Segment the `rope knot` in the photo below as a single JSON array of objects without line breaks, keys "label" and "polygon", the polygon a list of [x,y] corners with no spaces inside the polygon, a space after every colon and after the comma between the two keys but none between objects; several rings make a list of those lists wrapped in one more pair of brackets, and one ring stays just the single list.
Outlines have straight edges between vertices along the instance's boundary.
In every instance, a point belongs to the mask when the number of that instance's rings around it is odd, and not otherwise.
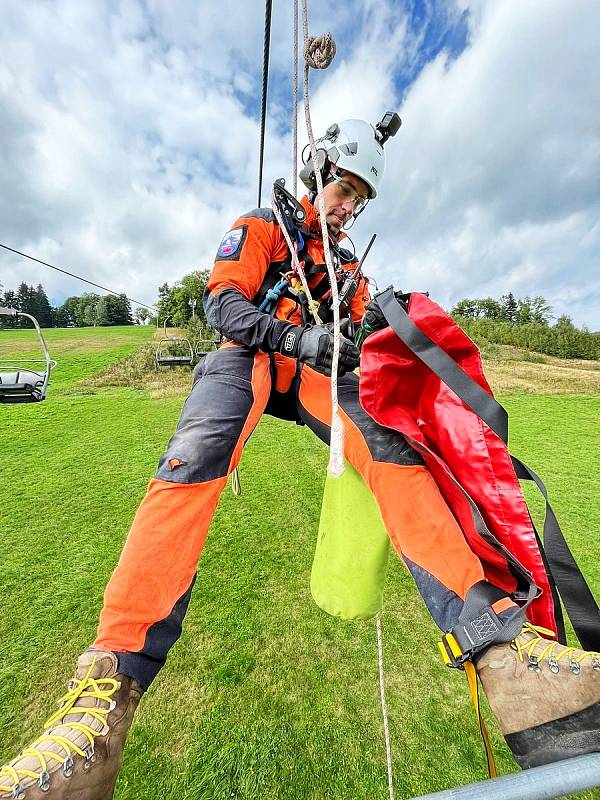
[{"label": "rope knot", "polygon": [[329,31],[319,36],[306,38],[304,52],[304,58],[309,67],[317,69],[325,69],[330,65],[336,53],[336,45],[333,36]]}]

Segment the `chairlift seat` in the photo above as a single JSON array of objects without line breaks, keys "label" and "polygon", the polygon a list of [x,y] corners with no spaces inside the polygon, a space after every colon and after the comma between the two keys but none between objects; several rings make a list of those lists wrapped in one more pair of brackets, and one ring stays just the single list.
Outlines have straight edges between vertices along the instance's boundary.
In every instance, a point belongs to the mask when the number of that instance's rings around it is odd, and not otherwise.
[{"label": "chairlift seat", "polygon": [[42,372],[37,372],[29,370],[12,371],[0,372],[0,403],[13,403],[38,402],[44,399],[45,394],[44,390],[46,381],[46,374]]},{"label": "chairlift seat", "polygon": [[192,358],[187,355],[158,355],[156,359],[158,366],[192,366]]},{"label": "chairlift seat", "polygon": [[[164,321],[164,336],[157,344],[155,352],[155,362],[157,368],[162,366],[169,367],[192,367],[194,360],[194,351],[190,341],[186,336],[173,335],[169,335],[167,331],[167,322],[170,317],[166,317]],[[173,352],[174,349],[185,350],[184,354]]]},{"label": "chairlift seat", "polygon": [[[0,403],[24,403],[39,402],[45,399],[51,371],[57,363],[51,358],[43,335],[38,322],[31,314],[8,307],[0,306],[0,316],[17,317],[23,317],[29,320],[33,325],[43,352],[43,359],[17,359],[17,361],[0,361]],[[39,370],[16,367],[17,363],[30,363],[40,362],[45,365],[45,369]]]},{"label": "chairlift seat", "polygon": [[220,344],[220,338],[215,340],[210,339],[198,340],[195,346],[195,354],[197,361],[201,360],[210,352],[217,350]]}]

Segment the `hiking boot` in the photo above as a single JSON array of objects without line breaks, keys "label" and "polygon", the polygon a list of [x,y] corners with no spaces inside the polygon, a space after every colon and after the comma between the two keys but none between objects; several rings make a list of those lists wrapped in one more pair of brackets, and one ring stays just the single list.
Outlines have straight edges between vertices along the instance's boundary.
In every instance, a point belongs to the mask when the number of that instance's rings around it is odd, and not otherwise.
[{"label": "hiking boot", "polygon": [[45,724],[45,731],[33,744],[0,770],[0,799],[31,800],[111,800],[122,761],[122,755],[126,737],[143,690],[136,680],[117,673],[117,659],[113,653],[89,650],[80,656],[74,678],[70,681],[67,693],[61,698],[59,708]]},{"label": "hiking boot", "polygon": [[553,635],[551,631],[526,623],[520,635],[513,642],[490,646],[477,660],[477,671],[492,710],[498,720],[505,739],[519,765],[524,769],[589,753],[600,751],[600,654],[567,647],[544,638],[540,634]]}]

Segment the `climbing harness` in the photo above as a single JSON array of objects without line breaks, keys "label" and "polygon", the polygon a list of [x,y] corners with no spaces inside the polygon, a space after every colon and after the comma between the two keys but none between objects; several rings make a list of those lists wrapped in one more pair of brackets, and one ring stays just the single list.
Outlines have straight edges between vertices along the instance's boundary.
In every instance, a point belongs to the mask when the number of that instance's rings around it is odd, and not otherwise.
[{"label": "climbing harness", "polygon": [[167,323],[170,317],[168,315],[164,321],[164,334],[157,344],[155,354],[155,361],[157,369],[160,367],[192,367],[194,360],[194,350],[190,341],[187,337],[176,335],[169,335],[167,331]]},{"label": "climbing harness", "polygon": [[[31,321],[35,329],[43,354],[43,359],[0,360],[0,403],[26,403],[39,402],[45,399],[49,383],[51,370],[56,366],[56,362],[51,357],[46,343],[38,322],[33,316],[15,309],[0,306],[0,315],[11,317],[23,317]],[[44,364],[42,370],[35,366],[40,363]]]}]

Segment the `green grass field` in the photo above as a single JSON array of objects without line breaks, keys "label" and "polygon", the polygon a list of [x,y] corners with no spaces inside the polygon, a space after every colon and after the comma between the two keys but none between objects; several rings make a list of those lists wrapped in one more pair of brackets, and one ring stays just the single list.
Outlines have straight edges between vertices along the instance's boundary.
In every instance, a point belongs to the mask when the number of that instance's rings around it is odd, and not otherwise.
[{"label": "green grass field", "polygon": [[[141,706],[130,737],[116,795],[119,800],[306,800],[386,800],[388,793],[379,697],[375,622],[343,622],[326,616],[311,602],[309,580],[327,458],[326,449],[305,428],[264,417],[246,450],[241,467],[243,494],[239,499],[226,490],[209,534],[183,636]],[[153,336],[149,327],[48,331],[48,342],[58,362],[47,403],[25,406],[0,406],[0,531],[2,550],[0,612],[0,764],[36,737],[64,689],[77,657],[94,636],[103,591],[156,461],[175,425],[184,396],[157,396],[146,390],[91,386],[88,379]],[[397,800],[485,778],[485,760],[463,675],[445,669],[438,657],[436,632],[407,573],[395,558],[389,568],[383,623],[387,688]],[[600,587],[600,557],[598,491],[600,397],[563,394],[549,396],[514,392],[503,400],[511,414],[511,449],[544,477],[568,540],[595,590]],[[0,332],[0,356],[33,342],[31,332]],[[501,773],[516,768],[486,708]]]}]

